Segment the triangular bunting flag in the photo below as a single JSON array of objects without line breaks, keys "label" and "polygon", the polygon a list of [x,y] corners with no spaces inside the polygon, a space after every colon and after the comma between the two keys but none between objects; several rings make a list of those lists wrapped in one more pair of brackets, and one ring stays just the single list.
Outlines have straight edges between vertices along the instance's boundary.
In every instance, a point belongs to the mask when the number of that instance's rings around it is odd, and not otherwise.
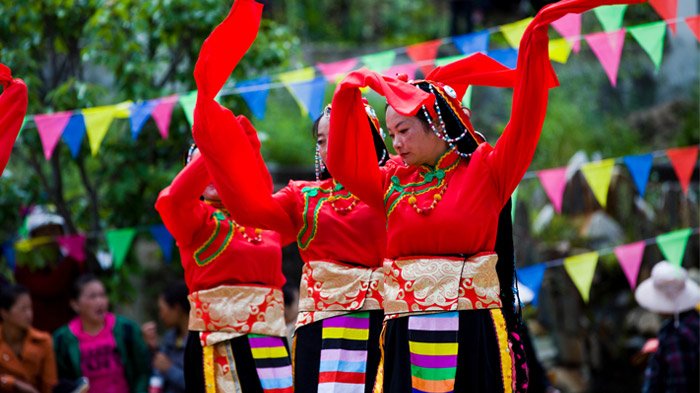
[{"label": "triangular bunting flag", "polygon": [[606,159],[599,161],[585,164],[581,167],[581,171],[592,190],[596,199],[604,209],[606,207],[607,197],[609,187],[615,162],[615,159]]},{"label": "triangular bunting flag", "polygon": [[675,19],[677,18],[678,2],[677,0],[649,0],[649,4],[652,6],[662,19],[670,21],[668,23],[673,35],[677,34],[677,28]]},{"label": "triangular bunting flag", "polygon": [[84,235],[69,235],[65,236],[60,236],[56,239],[61,249],[64,254],[69,256],[78,262],[84,262],[86,258],[85,253],[85,241],[86,239]]},{"label": "triangular bunting flag", "polygon": [[2,244],[2,251],[5,258],[7,262],[7,264],[11,271],[15,272],[16,262],[16,254],[13,241],[7,241]]},{"label": "triangular bunting flag", "polygon": [[538,303],[538,297],[543,279],[544,273],[546,269],[546,265],[542,263],[537,264],[517,269],[517,276],[518,280],[532,291],[534,295],[531,304],[536,306]]},{"label": "triangular bunting flag", "polygon": [[172,255],[174,243],[174,239],[167,229],[164,225],[154,225],[150,227],[150,231],[153,237],[159,245],[162,251],[163,255],[165,261],[169,263],[172,261]]},{"label": "triangular bunting flag", "polygon": [[566,271],[581,295],[585,303],[588,303],[589,299],[591,285],[593,280],[598,259],[598,252],[591,252],[569,257],[564,260],[564,266]]},{"label": "triangular bunting flag", "polygon": [[286,72],[278,75],[279,80],[284,84],[287,85],[292,83],[309,81],[315,78],[315,72],[314,68],[310,67],[304,68]]},{"label": "triangular bunting flag", "polygon": [[569,56],[571,52],[571,45],[565,38],[550,40],[549,45],[549,56],[551,60],[564,64],[568,61]]},{"label": "triangular bunting flag", "polygon": [[354,69],[357,65],[359,61],[357,58],[352,58],[330,63],[323,63],[319,62],[316,65],[320,72],[326,77],[327,81],[333,83],[341,79],[345,74]]},{"label": "triangular bunting flag", "polygon": [[108,247],[113,257],[114,265],[114,269],[120,269],[128,253],[136,233],[136,228],[125,228],[121,229],[107,231],[105,235]]},{"label": "triangular bunting flag", "polygon": [[172,95],[160,99],[155,107],[152,111],[151,116],[155,122],[163,139],[167,139],[169,134],[169,128],[171,121],[173,108],[180,98],[176,95]]},{"label": "triangular bunting flag", "polygon": [[179,97],[179,103],[183,110],[187,120],[191,128],[193,126],[193,122],[194,110],[196,105],[197,95],[197,90],[188,93]]},{"label": "triangular bunting flag", "polygon": [[563,197],[567,181],[566,174],[567,170],[565,166],[561,168],[557,168],[538,171],[537,175],[556,212],[561,213]]},{"label": "triangular bunting flag", "polygon": [[639,270],[641,265],[645,247],[646,246],[644,241],[641,241],[633,243],[619,246],[614,249],[614,252],[632,290],[636,288],[637,281]]},{"label": "triangular bunting flag", "polygon": [[236,84],[236,89],[245,101],[254,116],[259,120],[263,120],[266,114],[267,100],[269,93],[269,86],[271,82],[271,78],[267,76],[262,76],[264,77],[243,81]]},{"label": "triangular bunting flag", "polygon": [[581,14],[572,13],[564,15],[562,18],[552,22],[552,27],[562,36],[569,41],[574,52],[578,53],[580,49],[581,21]]},{"label": "triangular bunting flag", "polygon": [[667,149],[666,153],[673,167],[681,185],[684,195],[688,194],[690,180],[698,161],[698,145],[688,147]]},{"label": "triangular bunting flag", "polygon": [[509,68],[515,69],[517,65],[517,60],[518,54],[517,50],[509,48],[504,49],[500,49],[492,50],[488,52],[488,56]]},{"label": "triangular bunting flag", "polygon": [[697,40],[700,41],[700,15],[696,15],[694,16],[685,18],[686,23],[687,25],[693,33]]},{"label": "triangular bunting flag", "polygon": [[71,117],[62,134],[62,138],[68,147],[73,158],[76,158],[79,153],[86,131],[83,115],[78,113]]},{"label": "triangular bunting flag", "polygon": [[621,5],[615,5],[601,6],[594,9],[593,11],[603,27],[604,31],[608,32],[620,29],[622,25],[624,14],[627,8],[626,3]]},{"label": "triangular bunting flag", "polygon": [[114,117],[117,119],[127,119],[131,117],[131,108],[133,104],[133,102],[129,100],[114,105],[115,113]]},{"label": "triangular bunting flag", "polygon": [[467,89],[463,98],[462,103],[466,108],[471,108],[471,103],[472,97],[473,87],[471,84]]},{"label": "triangular bunting flag", "polygon": [[652,166],[653,156],[652,154],[646,154],[642,155],[625,156],[623,160],[629,171],[635,184],[640,196],[644,197],[647,184]]},{"label": "triangular bunting flag", "polygon": [[109,128],[115,116],[116,110],[115,106],[103,106],[101,107],[87,108],[82,110],[87,133],[92,155],[94,156],[97,154]]},{"label": "triangular bunting flag", "polygon": [[130,111],[130,118],[129,116],[132,139],[136,140],[148,118],[150,117],[153,110],[157,105],[157,100],[150,100],[131,104]]},{"label": "triangular bunting flag", "polygon": [[628,29],[629,33],[634,37],[651,59],[655,66],[655,69],[658,73],[662,60],[666,27],[665,22],[661,21],[630,27]]},{"label": "triangular bunting flag", "polygon": [[608,33],[604,32],[588,34],[584,37],[603,67],[612,85],[616,86],[618,72],[622,51],[624,44],[625,30],[623,29],[617,31]]},{"label": "triangular bunting flag", "polygon": [[393,65],[396,56],[396,52],[393,50],[386,51],[377,53],[363,56],[360,58],[363,64],[369,69],[373,71],[381,73]]},{"label": "triangular bunting flag", "polygon": [[515,190],[513,192],[511,196],[511,220],[514,221],[515,219],[516,208],[517,204],[517,200],[519,192],[519,186],[517,186]]},{"label": "triangular bunting flag", "polygon": [[469,55],[475,53],[488,53],[488,48],[490,33],[486,30],[484,30],[479,32],[463,35],[452,37],[452,40],[456,47],[465,55]]},{"label": "triangular bunting flag", "polygon": [[408,64],[395,65],[391,67],[382,74],[390,76],[395,76],[401,74],[405,74],[408,76],[408,80],[412,80],[416,78],[416,73],[418,69],[417,65],[413,63],[406,63]]},{"label": "triangular bunting flag", "polygon": [[522,20],[500,26],[500,30],[508,43],[512,48],[517,49],[526,28],[529,24],[533,18],[530,17]]},{"label": "triangular bunting flag", "polygon": [[323,107],[323,103],[325,95],[325,90],[327,83],[325,77],[318,77],[314,79],[305,79],[306,76],[313,75],[313,68],[310,73],[303,74],[293,71],[294,74],[287,73],[279,76],[282,81],[298,103],[303,113],[307,114],[314,122],[320,115]]},{"label": "triangular bunting flag", "polygon": [[456,55],[454,56],[445,57],[438,59],[435,60],[435,65],[438,66],[443,66],[465,58],[466,57],[468,56],[464,55]]},{"label": "triangular bunting flag", "polygon": [[23,119],[22,125],[20,127],[20,131],[18,133],[18,137],[21,136],[26,124],[29,120],[30,119],[29,116],[25,116]]},{"label": "triangular bunting flag", "polygon": [[678,230],[657,236],[656,240],[659,248],[666,259],[670,263],[680,267],[682,263],[685,253],[689,237],[692,233],[692,228],[687,228],[685,229]]},{"label": "triangular bunting flag", "polygon": [[72,114],[71,112],[68,111],[49,114],[34,115],[34,118],[43,148],[44,156],[46,160],[50,159],[57,144]]},{"label": "triangular bunting flag", "polygon": [[409,58],[419,65],[423,75],[426,75],[435,68],[434,63],[439,48],[442,44],[442,40],[438,39],[408,46],[406,48],[406,52]]}]

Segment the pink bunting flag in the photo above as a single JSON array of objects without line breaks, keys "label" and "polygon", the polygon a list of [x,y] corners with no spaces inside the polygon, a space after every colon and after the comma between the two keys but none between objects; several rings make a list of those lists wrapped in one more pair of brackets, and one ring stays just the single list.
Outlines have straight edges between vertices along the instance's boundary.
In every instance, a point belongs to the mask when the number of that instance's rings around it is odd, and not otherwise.
[{"label": "pink bunting flag", "polygon": [[681,185],[684,194],[687,195],[689,187],[690,180],[698,160],[698,145],[689,147],[667,149],[666,153],[673,167]]},{"label": "pink bunting flag", "polygon": [[333,83],[345,74],[354,69],[358,63],[358,58],[352,58],[348,59],[330,63],[323,63],[319,62],[316,65],[319,70],[326,78],[329,82]]},{"label": "pink bunting flag", "polygon": [[439,48],[442,44],[442,39],[438,39],[409,46],[405,49],[409,58],[420,65],[420,68],[424,75],[426,75],[435,68],[434,63]]},{"label": "pink bunting flag", "polygon": [[561,213],[563,197],[566,185],[566,167],[557,168],[538,171],[537,175],[556,212]]},{"label": "pink bunting flag", "polygon": [[575,53],[579,53],[580,47],[581,23],[582,18],[581,14],[570,13],[565,15],[561,18],[551,23],[553,28],[572,45],[572,49]]},{"label": "pink bunting flag", "polygon": [[408,64],[395,65],[391,67],[382,74],[393,77],[399,74],[406,74],[409,80],[416,79],[416,73],[418,69],[418,65],[414,63],[406,63]]},{"label": "pink bunting flag", "polygon": [[624,28],[617,31],[609,32],[602,32],[589,34],[585,36],[587,42],[600,62],[606,73],[612,85],[616,87],[617,78],[622,50],[624,45],[625,33]]},{"label": "pink bunting flag", "polygon": [[619,246],[614,249],[614,252],[632,290],[636,289],[637,280],[644,252],[646,246],[644,241],[640,241],[633,243]]},{"label": "pink bunting flag", "polygon": [[155,122],[163,139],[167,139],[169,134],[169,125],[170,125],[173,108],[178,101],[178,95],[173,95],[171,96],[163,97],[152,111],[151,116]]},{"label": "pink bunting flag", "polygon": [[677,0],[649,0],[649,3],[654,9],[657,13],[662,19],[667,20],[667,23],[674,37],[677,32],[677,28],[675,19],[677,18],[678,2]]},{"label": "pink bunting flag", "polygon": [[69,235],[65,236],[61,236],[56,239],[63,253],[71,257],[80,263],[84,262],[86,258],[85,253],[85,241],[86,239],[84,235]]},{"label": "pink bunting flag", "polygon": [[50,160],[50,159],[65,128],[72,115],[72,113],[68,111],[49,114],[35,115],[34,118],[43,148],[44,155],[46,160]]},{"label": "pink bunting flag", "polygon": [[687,25],[693,33],[697,40],[700,41],[700,15],[697,15],[685,18],[685,21]]}]

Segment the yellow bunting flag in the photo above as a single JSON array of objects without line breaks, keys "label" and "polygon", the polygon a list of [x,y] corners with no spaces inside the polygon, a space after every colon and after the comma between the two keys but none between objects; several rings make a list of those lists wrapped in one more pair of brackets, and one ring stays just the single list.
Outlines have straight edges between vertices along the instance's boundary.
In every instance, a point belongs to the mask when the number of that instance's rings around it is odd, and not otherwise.
[{"label": "yellow bunting flag", "polygon": [[600,161],[589,163],[582,166],[581,171],[587,181],[593,192],[595,197],[602,207],[606,207],[607,196],[613,169],[614,169],[615,159],[606,159]]},{"label": "yellow bunting flag", "polygon": [[32,238],[22,239],[16,242],[14,246],[17,251],[24,253],[29,252],[36,247],[42,246],[48,244],[55,242],[52,237],[42,236],[44,237],[40,237]]},{"label": "yellow bunting flag", "polygon": [[589,299],[591,285],[593,280],[598,259],[598,252],[591,252],[569,257],[564,260],[564,267],[568,274],[580,293],[585,303],[588,303]]},{"label": "yellow bunting flag", "polygon": [[95,156],[98,152],[101,144],[114,118],[118,111],[117,105],[113,105],[109,106],[106,106],[82,109],[86,130],[88,137],[92,155]]},{"label": "yellow bunting flag", "polygon": [[504,25],[500,26],[500,30],[511,47],[517,49],[526,28],[532,20],[534,18],[530,17],[519,21]]},{"label": "yellow bunting flag", "polygon": [[315,78],[315,71],[313,67],[309,67],[282,73],[277,76],[281,82],[286,85],[291,84],[289,83],[308,81]]},{"label": "yellow bunting flag", "polygon": [[121,119],[125,119],[130,118],[131,114],[130,108],[131,109],[133,102],[133,101],[129,100],[115,105],[115,118]]},{"label": "yellow bunting flag", "polygon": [[571,52],[571,45],[564,37],[559,39],[550,40],[549,45],[549,56],[551,60],[564,64],[568,61],[569,56]]}]

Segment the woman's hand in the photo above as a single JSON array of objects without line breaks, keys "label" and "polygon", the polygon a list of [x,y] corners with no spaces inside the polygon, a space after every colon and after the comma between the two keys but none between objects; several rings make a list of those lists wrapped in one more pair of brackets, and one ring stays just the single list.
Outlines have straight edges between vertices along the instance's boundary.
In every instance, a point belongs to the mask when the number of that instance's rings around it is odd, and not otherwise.
[{"label": "woman's hand", "polygon": [[16,392],[25,393],[39,393],[39,391],[29,384],[25,382],[19,380],[15,380],[14,385],[15,390]]},{"label": "woman's hand", "polygon": [[168,369],[172,366],[172,362],[170,360],[164,353],[160,352],[159,352],[154,356],[153,363],[153,368],[163,373],[167,372]]},{"label": "woman's hand", "polygon": [[158,341],[157,326],[155,322],[151,321],[144,323],[141,327],[142,334],[145,342],[152,351],[156,350],[158,346]]}]

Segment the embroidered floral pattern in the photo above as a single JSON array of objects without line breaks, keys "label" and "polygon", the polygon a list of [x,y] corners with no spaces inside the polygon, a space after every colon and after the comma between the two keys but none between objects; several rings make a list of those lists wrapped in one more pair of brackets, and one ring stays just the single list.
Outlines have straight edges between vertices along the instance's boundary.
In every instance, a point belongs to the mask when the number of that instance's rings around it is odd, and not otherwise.
[{"label": "embroidered floral pattern", "polygon": [[318,228],[319,213],[326,203],[330,204],[338,215],[343,209],[351,210],[357,202],[356,197],[347,191],[340,193],[345,188],[340,184],[336,183],[332,180],[321,181],[318,186],[309,186],[301,189],[304,201],[304,207],[302,215],[302,226],[297,236],[297,243],[300,250],[307,249],[316,235]]}]

